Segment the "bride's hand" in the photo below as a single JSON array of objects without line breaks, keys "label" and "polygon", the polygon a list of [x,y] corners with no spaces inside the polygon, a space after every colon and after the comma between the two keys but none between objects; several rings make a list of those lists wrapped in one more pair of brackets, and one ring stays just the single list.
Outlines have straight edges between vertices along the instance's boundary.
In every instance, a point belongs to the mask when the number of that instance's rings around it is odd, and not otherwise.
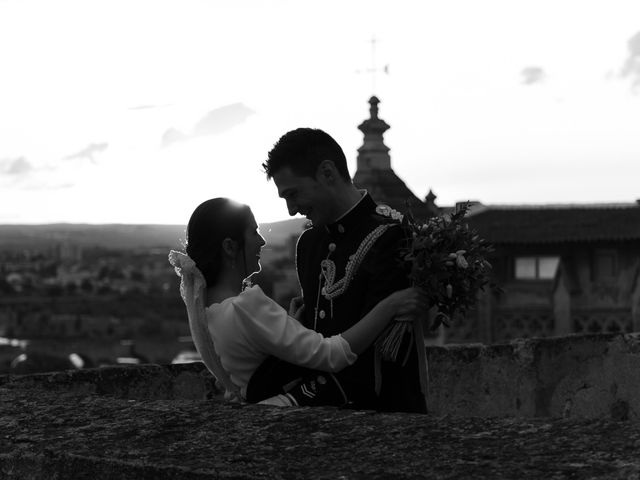
[{"label": "bride's hand", "polygon": [[288,315],[299,320],[300,320],[302,314],[304,310],[304,302],[302,296],[297,296],[291,299]]}]

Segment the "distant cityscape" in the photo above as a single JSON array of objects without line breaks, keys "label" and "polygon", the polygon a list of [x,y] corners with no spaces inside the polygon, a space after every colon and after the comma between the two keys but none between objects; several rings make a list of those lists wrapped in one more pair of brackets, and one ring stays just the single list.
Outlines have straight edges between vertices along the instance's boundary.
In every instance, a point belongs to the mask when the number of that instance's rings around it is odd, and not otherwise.
[{"label": "distant cityscape", "polygon": [[[20,234],[2,235],[0,242],[0,373],[46,370],[54,365],[73,364],[69,357],[86,367],[122,363],[169,363],[194,352],[183,303],[179,295],[179,279],[167,261],[168,250],[179,247],[167,241],[178,226],[154,226],[153,230],[166,232],[154,238],[147,235],[148,226],[87,226],[83,228],[68,225],[63,227],[20,226]],[[255,278],[262,288],[284,305],[295,292],[296,286],[293,251],[301,221],[294,220],[261,226],[269,240],[261,262],[266,270]],[[100,241],[90,242],[91,232],[100,228]],[[103,246],[105,237],[109,237],[117,249]],[[51,240],[51,231],[57,231],[56,240]],[[138,229],[138,241],[130,232]],[[167,243],[167,247],[153,246],[163,241]],[[37,230],[40,234],[38,242],[33,235]],[[61,227],[68,234],[60,234]]]}]

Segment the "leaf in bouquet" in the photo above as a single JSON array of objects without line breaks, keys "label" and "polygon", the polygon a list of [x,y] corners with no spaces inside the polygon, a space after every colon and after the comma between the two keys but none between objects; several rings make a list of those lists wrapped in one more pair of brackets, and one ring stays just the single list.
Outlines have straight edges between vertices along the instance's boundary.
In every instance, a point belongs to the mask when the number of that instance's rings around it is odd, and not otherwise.
[{"label": "leaf in bouquet", "polygon": [[414,240],[413,247],[416,251],[417,250],[426,248],[429,244],[430,243],[428,238],[421,236],[419,236]]},{"label": "leaf in bouquet", "polygon": [[448,315],[442,312],[439,312],[435,315],[433,324],[431,325],[429,329],[430,331],[434,331],[442,325],[446,327],[450,327],[450,324],[448,323],[449,317]]}]

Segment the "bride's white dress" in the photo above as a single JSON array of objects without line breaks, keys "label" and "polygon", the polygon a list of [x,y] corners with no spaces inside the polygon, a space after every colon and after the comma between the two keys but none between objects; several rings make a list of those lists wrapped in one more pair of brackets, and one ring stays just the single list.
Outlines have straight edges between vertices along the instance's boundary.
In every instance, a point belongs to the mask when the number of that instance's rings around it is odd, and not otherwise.
[{"label": "bride's white dress", "polygon": [[220,303],[213,304],[206,309],[207,325],[223,368],[229,373],[233,383],[240,387],[244,399],[247,385],[252,375],[267,357],[271,355],[296,365],[329,372],[339,371],[355,362],[358,356],[352,351],[347,341],[340,335],[325,338],[322,334],[306,328],[297,320],[288,315],[286,311],[272,299],[265,295],[261,288],[256,285],[246,289],[237,296],[229,298]]}]

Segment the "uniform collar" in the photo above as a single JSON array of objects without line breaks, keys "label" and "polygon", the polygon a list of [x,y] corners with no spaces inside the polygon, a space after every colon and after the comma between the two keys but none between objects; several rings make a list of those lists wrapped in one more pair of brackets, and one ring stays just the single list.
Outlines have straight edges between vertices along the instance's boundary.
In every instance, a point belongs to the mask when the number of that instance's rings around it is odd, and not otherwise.
[{"label": "uniform collar", "polygon": [[362,220],[367,215],[375,211],[376,204],[366,190],[360,190],[362,196],[359,201],[337,220],[333,223],[326,225],[326,229],[329,234],[337,235],[341,235],[350,230]]}]

